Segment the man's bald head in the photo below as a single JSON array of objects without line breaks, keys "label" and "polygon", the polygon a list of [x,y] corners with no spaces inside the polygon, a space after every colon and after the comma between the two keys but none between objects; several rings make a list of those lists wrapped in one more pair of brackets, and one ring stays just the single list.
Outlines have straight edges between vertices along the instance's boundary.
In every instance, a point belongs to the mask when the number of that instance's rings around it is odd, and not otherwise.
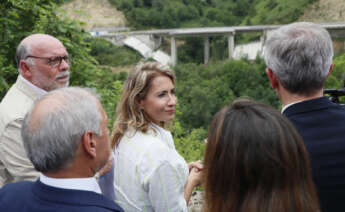
[{"label": "man's bald head", "polygon": [[20,60],[25,59],[28,55],[33,54],[38,51],[44,51],[51,50],[50,46],[53,44],[62,46],[61,47],[61,48],[65,48],[61,42],[56,38],[50,35],[46,34],[33,34],[24,38],[20,43],[17,48],[16,55],[16,61],[18,68]]},{"label": "man's bald head", "polygon": [[52,36],[47,34],[33,34],[26,37],[20,42],[19,46],[22,45],[34,44],[38,44],[42,42],[60,42],[59,40]]}]

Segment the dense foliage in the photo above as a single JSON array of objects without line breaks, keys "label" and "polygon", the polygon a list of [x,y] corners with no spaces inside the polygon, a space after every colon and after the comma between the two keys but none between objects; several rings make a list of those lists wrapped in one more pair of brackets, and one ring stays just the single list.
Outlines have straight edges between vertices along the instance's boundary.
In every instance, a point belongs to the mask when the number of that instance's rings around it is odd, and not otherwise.
[{"label": "dense foliage", "polygon": [[278,100],[274,92],[270,87],[269,82],[265,74],[265,66],[263,60],[259,59],[255,62],[243,60],[233,61],[226,61],[206,66],[193,64],[183,64],[179,65],[175,68],[178,81],[177,86],[177,95],[179,98],[179,102],[181,114],[177,115],[183,127],[189,129],[198,128],[202,128],[206,129],[213,115],[224,106],[230,104],[235,98],[242,97],[246,97],[264,102],[277,108],[279,104]]},{"label": "dense foliage", "polygon": [[229,0],[108,0],[112,3],[120,10],[124,11],[131,26],[137,29],[148,28],[165,28],[196,27],[207,26],[211,27],[216,26],[231,26],[245,24],[245,25],[264,24],[279,24],[288,23],[297,19],[303,13],[305,6],[315,0]]}]

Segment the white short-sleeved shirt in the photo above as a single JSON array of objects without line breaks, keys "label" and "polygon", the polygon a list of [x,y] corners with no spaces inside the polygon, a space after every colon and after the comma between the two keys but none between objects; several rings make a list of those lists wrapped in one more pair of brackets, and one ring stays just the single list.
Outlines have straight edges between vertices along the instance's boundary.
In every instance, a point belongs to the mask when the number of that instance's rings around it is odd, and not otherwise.
[{"label": "white short-sleeved shirt", "polygon": [[187,211],[187,205],[184,196],[184,189],[188,176],[188,167],[186,162],[177,152],[175,148],[172,136],[170,132],[152,123],[151,128],[146,134],[132,129],[127,131],[115,150],[114,163],[114,175],[115,202],[121,206],[125,211],[146,211],[150,212],[154,211],[159,212]]}]

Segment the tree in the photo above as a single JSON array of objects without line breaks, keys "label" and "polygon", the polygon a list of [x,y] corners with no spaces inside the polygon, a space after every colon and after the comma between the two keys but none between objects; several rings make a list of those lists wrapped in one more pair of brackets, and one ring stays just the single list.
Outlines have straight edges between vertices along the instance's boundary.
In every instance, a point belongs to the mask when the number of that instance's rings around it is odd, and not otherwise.
[{"label": "tree", "polygon": [[223,107],[230,104],[236,97],[248,97],[260,101],[277,108],[280,106],[279,101],[274,91],[270,86],[265,73],[265,64],[261,58],[255,63],[244,60],[219,62],[215,64],[209,64],[208,66],[192,64],[180,64],[175,67],[177,78],[177,83],[176,87],[179,104],[179,109],[181,113],[177,115],[181,124],[187,131],[196,128],[207,128],[213,115]]},{"label": "tree", "polygon": [[[0,4],[0,11],[1,15],[0,20],[0,61],[1,65],[0,80],[0,97],[2,97],[10,86],[15,80],[17,75],[16,66],[14,61],[15,55],[15,48],[18,44],[20,40],[31,32],[36,22],[40,17],[45,8],[40,9],[36,5],[40,2],[37,0],[20,1],[8,0],[3,0]],[[49,4],[46,6],[49,7]]]}]

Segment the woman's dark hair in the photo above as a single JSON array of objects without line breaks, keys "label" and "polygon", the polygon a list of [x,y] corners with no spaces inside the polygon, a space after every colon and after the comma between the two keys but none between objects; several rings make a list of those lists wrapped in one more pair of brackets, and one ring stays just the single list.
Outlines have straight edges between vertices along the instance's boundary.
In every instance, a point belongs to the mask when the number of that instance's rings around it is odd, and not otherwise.
[{"label": "woman's dark hair", "polygon": [[284,117],[276,110],[263,104],[245,99],[241,99],[233,102],[231,106],[224,108],[215,115],[210,126],[207,141],[206,152],[204,158],[205,195],[206,203],[205,210],[211,212],[319,212],[319,205],[317,196],[311,176],[311,170],[307,152],[302,139],[288,119]]}]

